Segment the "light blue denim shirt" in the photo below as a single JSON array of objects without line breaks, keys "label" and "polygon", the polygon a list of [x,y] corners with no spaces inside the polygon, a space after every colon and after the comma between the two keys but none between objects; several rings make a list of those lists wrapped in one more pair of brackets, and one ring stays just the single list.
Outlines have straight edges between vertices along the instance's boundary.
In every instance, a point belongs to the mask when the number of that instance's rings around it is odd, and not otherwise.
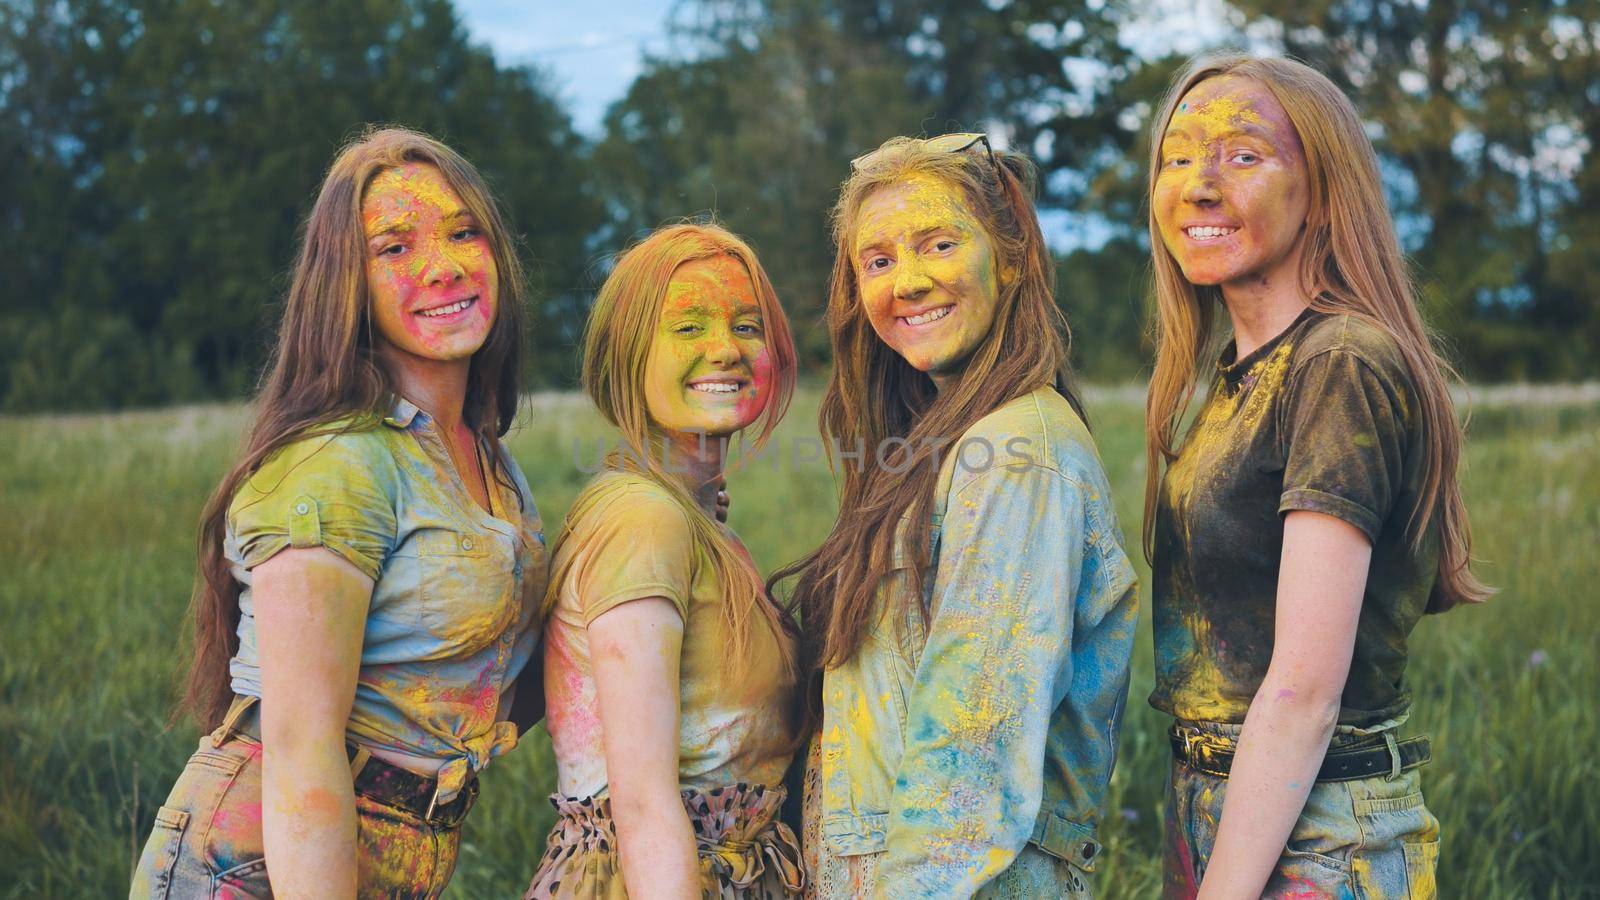
[{"label": "light blue denim shirt", "polygon": [[500,451],[510,486],[490,478],[492,511],[483,509],[467,494],[432,419],[407,400],[398,399],[389,417],[345,432],[304,438],[273,454],[240,488],[229,507],[225,552],[240,587],[239,651],[230,663],[233,690],[240,695],[261,696],[250,570],[287,547],[326,547],[374,579],[347,738],[353,742],[441,759],[439,803],[449,801],[469,774],[516,744],[516,728],[498,715],[501,697],[530,659],[539,634],[537,612],[546,584],[548,563],[540,519],[524,477],[507,450]]},{"label": "light blue denim shirt", "polygon": [[1092,438],[1065,398],[1045,387],[1009,402],[975,424],[944,459],[933,509],[932,559],[923,576],[931,617],[925,629],[918,604],[904,602],[911,563],[897,552],[895,572],[880,591],[879,620],[852,661],[825,674],[820,760],[822,859],[868,857],[864,870],[873,896],[964,897],[984,889],[1019,896],[1062,896],[1088,890],[1078,872],[1092,871],[1099,848],[1094,831],[1115,758],[1137,612],[1136,574],[1122,546],[1107,483]]}]

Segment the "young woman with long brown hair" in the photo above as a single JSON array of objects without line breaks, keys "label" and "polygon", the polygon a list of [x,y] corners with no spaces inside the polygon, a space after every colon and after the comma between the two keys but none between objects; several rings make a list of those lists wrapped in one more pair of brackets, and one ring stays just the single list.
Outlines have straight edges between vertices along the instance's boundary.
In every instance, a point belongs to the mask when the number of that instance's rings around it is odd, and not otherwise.
[{"label": "young woman with long brown hair", "polygon": [[[1225,55],[1197,59],[1179,76],[1153,124],[1149,200],[1160,343],[1147,406],[1146,550],[1152,557],[1157,678],[1151,704],[1174,716],[1172,778],[1167,806],[1166,876],[1168,896],[1433,896],[1439,825],[1423,803],[1417,768],[1430,758],[1426,739],[1398,740],[1394,733],[1410,714],[1411,690],[1405,676],[1408,636],[1422,615],[1489,596],[1468,569],[1470,537],[1456,478],[1461,438],[1439,362],[1419,316],[1382,191],[1375,155],[1350,101],[1324,75],[1291,60]],[[1200,371],[1220,311],[1233,332],[1213,371]],[[1212,388],[1180,445],[1179,426],[1202,379]]]},{"label": "young woman with long brown hair", "polygon": [[540,522],[519,467],[500,442],[516,411],[522,316],[522,281],[509,233],[477,171],[448,147],[415,132],[389,128],[365,134],[335,157],[307,223],[275,350],[242,454],[211,497],[202,521],[194,605],[195,655],[188,682],[187,705],[207,731],[159,813],[133,883],[132,896],[438,897],[454,868],[461,822],[477,794],[476,771],[516,743],[516,729],[507,720],[512,684],[534,649],[547,568]]},{"label": "young woman with long brown hair", "polygon": [[806,855],[818,896],[1083,896],[1098,855],[1095,827],[1113,765],[1136,616],[1135,574],[1123,549],[1106,478],[1069,380],[1066,323],[1054,297],[1054,267],[1033,206],[1034,169],[1024,155],[993,151],[982,135],[948,135],[926,140],[896,138],[856,161],[834,210],[836,253],[827,312],[835,366],[822,402],[821,425],[843,474],[840,517],[821,548],[777,577],[798,572],[793,600],[801,611],[814,687],[812,718],[821,726],[806,778]]},{"label": "young woman with long brown hair", "polygon": [[684,224],[662,228],[623,254],[598,294],[586,331],[582,383],[604,417],[620,431],[621,443],[575,501],[553,549],[552,577],[545,605],[547,721],[557,762],[557,820],[527,897],[781,897],[801,889],[798,845],[778,816],[784,797],[783,779],[797,743],[794,703],[798,641],[793,622],[771,600],[738,536],[714,520],[728,439],[749,427],[759,449],[782,418],[795,385],[796,359],[788,323],[762,267],[747,244],[718,226]]}]

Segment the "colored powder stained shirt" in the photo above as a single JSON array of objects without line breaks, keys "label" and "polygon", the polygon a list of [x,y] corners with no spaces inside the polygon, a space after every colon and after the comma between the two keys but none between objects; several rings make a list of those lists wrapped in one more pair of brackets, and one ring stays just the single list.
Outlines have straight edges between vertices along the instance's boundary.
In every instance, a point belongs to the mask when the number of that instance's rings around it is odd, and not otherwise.
[{"label": "colored powder stained shirt", "polygon": [[1374,546],[1338,723],[1367,729],[1398,724],[1409,711],[1410,691],[1405,678],[1408,636],[1427,606],[1439,563],[1437,529],[1431,525],[1420,546],[1412,546],[1407,527],[1420,502],[1424,457],[1416,390],[1398,346],[1381,328],[1352,316],[1327,316],[1308,309],[1284,333],[1238,361],[1231,345],[1222,354],[1215,384],[1164,477],[1158,499],[1152,560],[1156,685],[1150,703],[1182,720],[1241,723],[1271,661],[1284,513],[1305,509],[1337,517],[1359,528]]},{"label": "colored powder stained shirt", "polygon": [[[601,725],[587,627],[604,613],[633,600],[660,597],[671,602],[683,620],[680,668],[679,787],[712,789],[738,783],[773,786],[781,784],[793,754],[795,678],[783,663],[780,642],[793,639],[764,626],[760,613],[751,610],[750,667],[735,681],[725,668],[733,644],[725,626],[724,607],[729,600],[707,551],[692,541],[688,514],[667,490],[642,475],[607,470],[596,476],[575,502],[554,551],[551,606],[545,621],[546,721],[556,757],[558,790],[569,798],[599,796],[608,786]],[[722,536],[755,571],[743,546],[732,532],[719,526]]]},{"label": "colored powder stained shirt", "polygon": [[250,570],[288,547],[326,547],[375,581],[365,623],[355,695],[346,734],[356,744],[442,760],[439,802],[449,802],[470,773],[516,744],[516,728],[502,717],[502,697],[529,660],[538,639],[537,609],[546,585],[548,561],[540,519],[520,468],[502,447],[501,463],[511,485],[500,482],[485,462],[492,510],[480,507],[461,482],[433,419],[407,400],[397,399],[389,416],[367,423],[335,423],[332,428],[351,427],[343,433],[304,437],[270,456],[236,493],[228,510],[225,554],[240,585],[239,650],[229,665],[235,694],[261,696]]},{"label": "colored powder stained shirt", "polygon": [[1086,426],[1059,392],[1044,387],[1008,402],[976,423],[955,443],[940,464],[921,599],[910,595],[910,554],[898,546],[892,573],[879,589],[875,622],[852,660],[824,673],[819,788],[806,813],[823,839],[814,853],[818,897],[1084,896],[1100,847],[1094,836],[1116,755],[1137,614],[1136,574],[1124,550],[1106,477]]}]

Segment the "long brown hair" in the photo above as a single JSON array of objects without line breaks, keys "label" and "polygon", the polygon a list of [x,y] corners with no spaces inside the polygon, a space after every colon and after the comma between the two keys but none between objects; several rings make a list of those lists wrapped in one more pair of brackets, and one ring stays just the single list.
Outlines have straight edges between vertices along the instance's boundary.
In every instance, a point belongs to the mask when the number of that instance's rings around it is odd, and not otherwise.
[{"label": "long brown hair", "polygon": [[[191,601],[194,652],[181,705],[208,731],[220,722],[230,702],[229,662],[238,649],[239,591],[223,552],[228,507],[239,487],[273,452],[309,435],[376,427],[395,399],[395,385],[376,357],[370,318],[361,207],[366,188],[378,173],[410,162],[435,166],[487,234],[498,271],[498,312],[484,345],[472,356],[463,419],[494,450],[510,426],[516,411],[523,336],[523,277],[509,232],[481,176],[462,156],[427,135],[401,128],[370,129],[343,148],[333,161],[305,224],[275,349],[255,402],[255,418],[238,459],[205,504],[198,535],[198,572]],[[495,478],[508,478],[495,451]]]},{"label": "long brown hair", "polygon": [[[1035,168],[1022,154],[995,151],[994,160],[976,150],[955,153],[928,148],[923,141],[900,137],[885,143],[870,167],[855,171],[843,186],[832,216],[835,259],[830,283],[827,319],[835,366],[822,400],[819,421],[836,472],[843,468],[840,514],[830,535],[816,551],[773,575],[772,583],[799,574],[791,602],[803,619],[808,663],[814,671],[844,664],[855,655],[870,624],[878,584],[891,570],[898,522],[909,514],[904,547],[911,559],[927,558],[930,514],[940,467],[932,463],[939,449],[1002,404],[1043,386],[1054,386],[1082,416],[1082,407],[1072,387],[1068,358],[1069,336],[1066,320],[1054,297],[1055,272],[1034,208]],[[959,191],[994,245],[1001,284],[993,326],[967,362],[958,380],[940,392],[928,375],[915,369],[876,335],[865,312],[853,259],[860,206],[874,191],[917,176],[933,176]],[[873,457],[891,438],[897,447],[885,466],[840,466],[832,454],[840,448],[862,448]],[[914,587],[906,601],[921,597],[920,565],[911,566]]]},{"label": "long brown hair", "polygon": [[[1245,76],[1265,86],[1285,109],[1303,145],[1310,185],[1310,200],[1298,275],[1300,289],[1319,313],[1354,315],[1384,330],[1395,340],[1417,387],[1426,458],[1420,503],[1409,527],[1414,546],[1421,544],[1430,525],[1437,523],[1441,540],[1440,567],[1428,608],[1431,613],[1486,599],[1493,593],[1469,571],[1471,534],[1457,478],[1463,436],[1446,384],[1455,374],[1436,352],[1420,314],[1382,189],[1375,152],[1349,99],[1326,76],[1295,60],[1228,53],[1196,57],[1175,79],[1152,126],[1148,197],[1161,170],[1161,141],[1180,100],[1201,81],[1225,75]],[[1154,517],[1163,466],[1177,456],[1179,427],[1200,382],[1199,359],[1210,350],[1223,297],[1217,287],[1192,285],[1162,242],[1152,203],[1149,219],[1157,310],[1155,329],[1157,356],[1146,404],[1146,481],[1143,534],[1146,556],[1152,553]]]},{"label": "long brown hair", "polygon": [[[685,263],[725,256],[741,262],[754,287],[773,370],[773,391],[755,427],[754,449],[763,447],[786,412],[796,384],[797,358],[790,326],[769,279],[752,249],[740,238],[716,224],[678,224],[660,228],[622,254],[597,295],[585,331],[582,383],[604,418],[620,430],[623,446],[607,454],[606,467],[642,474],[669,493],[688,516],[694,544],[709,557],[728,598],[722,607],[731,645],[726,658],[729,678],[738,679],[750,662],[753,617],[758,615],[777,638],[785,671],[790,679],[796,675],[798,644],[793,621],[773,603],[761,579],[653,450],[659,431],[650,418],[645,399],[645,368],[673,274]],[[547,607],[566,573],[552,572]],[[575,512],[584,506],[584,496],[573,503]]]}]

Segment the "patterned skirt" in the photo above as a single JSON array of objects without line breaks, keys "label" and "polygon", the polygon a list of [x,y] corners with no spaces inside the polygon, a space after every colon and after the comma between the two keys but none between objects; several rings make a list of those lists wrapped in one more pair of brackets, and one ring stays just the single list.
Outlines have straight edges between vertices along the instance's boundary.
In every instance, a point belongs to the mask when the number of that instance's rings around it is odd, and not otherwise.
[{"label": "patterned skirt", "polygon": [[[784,787],[740,783],[711,789],[686,789],[680,792],[695,834],[704,896],[718,898],[784,898],[798,895],[804,884],[798,843],[792,830],[778,819],[785,795]],[[609,796],[574,798],[551,795],[559,817],[548,838],[547,847],[524,900],[566,898],[626,898]]]}]

